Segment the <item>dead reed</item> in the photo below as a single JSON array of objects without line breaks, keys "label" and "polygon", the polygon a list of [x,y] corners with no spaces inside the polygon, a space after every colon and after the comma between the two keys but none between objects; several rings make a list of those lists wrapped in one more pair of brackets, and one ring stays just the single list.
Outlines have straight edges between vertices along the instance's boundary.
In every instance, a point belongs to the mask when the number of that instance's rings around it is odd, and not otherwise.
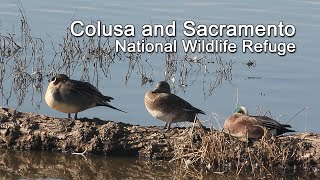
[{"label": "dead reed", "polygon": [[[231,83],[232,77],[232,61],[228,62],[222,59],[218,54],[202,53],[197,54],[193,53],[183,53],[180,51],[173,53],[147,53],[115,52],[115,46],[114,39],[102,37],[86,37],[88,36],[77,37],[73,36],[69,28],[66,29],[66,33],[61,40],[53,38],[48,34],[48,39],[41,39],[33,36],[28,21],[25,11],[21,4],[16,4],[20,13],[20,24],[19,31],[9,32],[0,32],[0,92],[3,104],[10,106],[21,106],[27,97],[39,108],[42,101],[43,86],[45,86],[47,80],[57,73],[62,73],[72,76],[76,73],[82,76],[78,79],[88,81],[98,87],[99,81],[105,78],[111,79],[114,76],[123,76],[125,85],[131,79],[140,80],[142,85],[159,81],[164,79],[171,82],[172,89],[176,93],[180,91],[186,92],[187,88],[195,84],[198,86],[202,84],[205,97],[212,94],[213,90],[225,82]],[[154,77],[154,68],[159,72],[163,71],[163,76]],[[173,42],[173,38],[166,37],[162,40],[166,43]],[[151,42],[156,41],[152,38],[144,38],[144,42]],[[126,39],[130,42],[134,42],[139,39]],[[164,60],[159,62],[159,58]],[[91,24],[95,24],[94,20]]]},{"label": "dead reed", "polygon": [[303,154],[308,150],[310,146],[307,141],[289,136],[265,138],[253,142],[249,141],[245,142],[239,140],[219,131],[211,130],[207,132],[197,129],[194,131],[189,133],[189,135],[175,141],[174,148],[175,156],[171,161],[171,163],[175,164],[179,169],[178,173],[188,176],[202,172],[218,174],[233,173],[237,176],[245,174],[257,177],[262,177],[271,176],[275,174],[284,174],[300,170],[310,170],[313,163],[303,158]]},{"label": "dead reed", "polygon": [[[19,31],[15,32],[6,32],[4,33],[0,32],[0,91],[3,102],[8,105],[10,101],[8,100],[14,95],[17,99],[17,106],[22,105],[27,93],[26,93],[31,86],[33,88],[28,92],[32,92],[31,99],[42,91],[43,84],[44,64],[44,44],[42,40],[38,38],[34,37],[30,34],[31,30],[29,26],[25,12],[21,4],[17,4],[21,16],[20,23],[20,27]],[[39,106],[39,101],[35,103]]]}]

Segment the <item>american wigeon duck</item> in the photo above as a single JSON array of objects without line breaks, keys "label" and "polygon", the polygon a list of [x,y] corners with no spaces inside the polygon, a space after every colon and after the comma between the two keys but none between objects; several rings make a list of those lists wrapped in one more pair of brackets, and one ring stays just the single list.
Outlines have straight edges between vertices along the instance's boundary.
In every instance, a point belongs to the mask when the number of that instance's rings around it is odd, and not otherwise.
[{"label": "american wigeon duck", "polygon": [[88,82],[79,81],[70,79],[69,77],[63,74],[59,74],[53,77],[52,77],[47,89],[45,96],[45,100],[48,105],[49,106],[54,109],[61,112],[68,113],[68,117],[71,118],[70,113],[75,113],[74,119],[77,119],[77,113],[93,107],[100,106],[105,106],[122,112],[126,112],[114,107],[109,104],[113,98],[108,96],[104,96],[100,91]]},{"label": "american wigeon duck", "polygon": [[277,121],[270,118],[266,116],[249,116],[248,113],[247,109],[244,107],[240,107],[238,108],[237,108],[234,114],[228,117],[225,121],[223,129],[224,132],[228,133],[233,136],[240,138],[244,138],[248,137],[250,139],[260,139],[264,134],[264,127],[267,131],[267,135],[271,135],[275,136],[280,135],[287,132],[294,132],[296,131],[292,130],[286,128],[291,128],[291,126],[286,124],[282,124]]},{"label": "american wigeon duck", "polygon": [[203,128],[203,127],[199,120],[196,116],[196,114],[205,114],[205,112],[193,106],[189,103],[176,95],[171,93],[170,86],[167,82],[161,81],[156,85],[156,89],[153,91],[148,91],[145,95],[144,101],[146,108],[150,114],[154,117],[158,119],[166,122],[164,128],[170,129],[171,123],[175,123],[187,121],[188,122],[194,122],[195,118],[197,123]]}]

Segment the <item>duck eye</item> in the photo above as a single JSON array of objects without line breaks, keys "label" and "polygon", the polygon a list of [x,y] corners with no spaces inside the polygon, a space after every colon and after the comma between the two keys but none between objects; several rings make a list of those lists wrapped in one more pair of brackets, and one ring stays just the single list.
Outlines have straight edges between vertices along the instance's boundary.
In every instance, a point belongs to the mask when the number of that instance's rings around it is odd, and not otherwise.
[{"label": "duck eye", "polygon": [[52,81],[56,81],[56,77],[52,77],[51,80]]}]

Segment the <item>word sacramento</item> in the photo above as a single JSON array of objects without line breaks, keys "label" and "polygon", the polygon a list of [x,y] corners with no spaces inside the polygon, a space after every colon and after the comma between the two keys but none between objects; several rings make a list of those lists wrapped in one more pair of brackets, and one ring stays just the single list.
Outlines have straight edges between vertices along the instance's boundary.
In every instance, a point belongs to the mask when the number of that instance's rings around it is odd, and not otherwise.
[{"label": "word sacramento", "polygon": [[[239,25],[231,24],[208,24],[198,24],[190,20],[188,20],[183,23],[183,32],[184,36],[189,37],[244,37],[255,37],[253,36],[262,37],[293,37],[296,32],[295,26],[291,24],[285,24],[281,21],[277,24],[266,24],[268,25],[260,24],[255,25],[249,24],[237,24]],[[70,30],[73,36],[78,37],[85,35],[89,37],[98,36],[110,37],[114,36],[119,37],[135,37],[135,26],[131,24],[122,25],[122,24],[109,25],[103,24],[100,20],[92,24],[85,24],[81,21],[78,20],[71,23]],[[170,23],[165,25],[159,24],[146,24],[142,26],[141,36],[145,37],[176,37],[177,24],[175,20]]]},{"label": "word sacramento", "polygon": [[[177,40],[173,40],[172,42],[146,42],[143,40],[139,40],[135,42],[129,42],[126,40],[116,40],[115,43],[115,48],[116,52],[122,51],[123,52],[135,53],[137,52],[141,53],[148,52],[146,53],[159,52],[164,52],[168,53],[177,52]],[[185,39],[181,40],[181,41],[184,52],[196,52],[219,53],[225,53],[229,52],[233,53],[236,52],[236,44],[226,39],[225,40],[221,40],[215,39],[210,41],[200,40],[183,40]]]}]

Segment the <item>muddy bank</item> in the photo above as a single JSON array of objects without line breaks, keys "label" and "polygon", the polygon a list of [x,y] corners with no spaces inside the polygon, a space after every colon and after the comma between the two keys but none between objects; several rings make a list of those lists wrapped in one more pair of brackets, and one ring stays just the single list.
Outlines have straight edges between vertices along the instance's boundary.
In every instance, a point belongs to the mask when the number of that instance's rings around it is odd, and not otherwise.
[{"label": "muddy bank", "polygon": [[173,157],[173,142],[176,138],[183,137],[186,132],[185,129],[178,129],[176,128],[166,132],[161,127],[146,127],[127,124],[119,122],[105,121],[97,119],[83,119],[72,121],[68,119],[61,119],[38,114],[18,112],[12,109],[0,108],[0,146],[21,150],[39,150],[69,152],[82,152],[87,150],[87,153],[96,154],[101,154],[109,156],[132,156],[150,158],[168,158]]},{"label": "muddy bank", "polygon": [[[74,152],[81,152],[87,150],[87,153],[111,156],[132,156],[145,158],[170,159],[177,156],[177,151],[181,148],[190,145],[193,141],[196,147],[197,142],[205,139],[206,134],[210,135],[209,139],[213,137],[222,138],[221,143],[226,143],[225,147],[232,149],[230,142],[225,141],[229,136],[220,132],[209,131],[205,132],[198,129],[187,128],[176,128],[166,131],[158,127],[149,127],[137,126],[118,122],[104,121],[97,119],[86,119],[76,120],[72,123],[67,119],[61,119],[37,114],[20,112],[10,109],[4,108],[0,108],[0,146],[20,150],[34,150],[57,151],[69,153]],[[316,167],[320,167],[320,134],[304,133],[277,138],[277,141],[286,141],[288,146],[295,146],[296,142],[303,143],[303,151],[291,155],[296,157],[297,160],[309,162]],[[191,142],[185,140],[186,138],[190,139],[191,136]],[[210,142],[206,145],[210,146]]]}]

